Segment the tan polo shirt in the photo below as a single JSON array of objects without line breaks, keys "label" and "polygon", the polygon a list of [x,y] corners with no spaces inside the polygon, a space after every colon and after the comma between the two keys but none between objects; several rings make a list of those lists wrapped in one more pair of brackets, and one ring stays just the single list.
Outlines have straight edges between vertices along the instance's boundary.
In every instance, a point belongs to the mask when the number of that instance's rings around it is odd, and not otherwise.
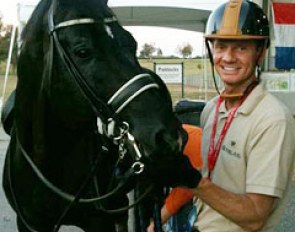
[{"label": "tan polo shirt", "polygon": [[[286,194],[292,173],[294,160],[295,148],[295,121],[288,109],[272,95],[265,90],[264,86],[261,82],[252,92],[245,101],[239,108],[229,129],[224,139],[216,165],[211,175],[212,182],[224,189],[237,194],[252,193],[264,194],[277,197],[276,205],[265,227],[262,231],[274,231],[274,228],[278,223],[284,207],[283,203],[286,199]],[[215,211],[205,204],[200,202],[196,204],[200,210],[198,220],[195,224],[201,232],[236,232],[244,230]],[[208,153],[217,97],[207,104],[202,114],[201,121],[201,125],[203,128],[202,151],[204,168],[203,175],[208,176],[207,152]],[[215,143],[220,136],[220,133],[228,115],[225,105],[223,100],[219,110],[217,129]]]}]

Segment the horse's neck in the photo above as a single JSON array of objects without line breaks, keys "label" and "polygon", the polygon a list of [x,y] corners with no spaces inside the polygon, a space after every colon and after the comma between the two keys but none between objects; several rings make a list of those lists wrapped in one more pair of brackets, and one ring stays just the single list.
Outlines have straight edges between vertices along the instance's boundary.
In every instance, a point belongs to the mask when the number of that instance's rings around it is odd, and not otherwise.
[{"label": "horse's neck", "polygon": [[50,150],[56,154],[61,153],[67,153],[63,155],[71,156],[78,152],[83,151],[92,153],[96,142],[97,142],[96,134],[94,132],[95,128],[88,124],[76,125],[75,128],[70,128],[65,126],[61,123],[58,123],[51,121],[47,123],[44,129],[44,141],[46,148]]},{"label": "horse's neck", "polygon": [[65,122],[61,120],[47,108],[43,107],[40,109],[33,110],[31,126],[24,130],[23,137],[29,134],[32,136],[31,141],[28,146],[32,146],[30,150],[34,153],[34,158],[36,162],[48,161],[48,156],[52,160],[57,160],[68,162],[65,160],[70,160],[74,157],[80,155],[83,150],[86,155],[92,156],[96,152],[94,147],[97,140],[95,132],[95,126],[93,122],[86,122],[82,123],[72,122],[69,120]]},{"label": "horse's neck", "polygon": [[[82,181],[88,173],[96,158],[100,152],[97,147],[97,138],[93,132],[89,130],[71,130],[58,123],[52,121],[48,122],[45,122],[41,138],[35,137],[33,143],[35,159],[40,159],[40,166],[52,178],[61,174],[64,180],[56,180],[59,181],[67,181],[72,178],[75,178]],[[43,150],[36,150],[39,146]],[[41,146],[36,143],[41,142]]]}]

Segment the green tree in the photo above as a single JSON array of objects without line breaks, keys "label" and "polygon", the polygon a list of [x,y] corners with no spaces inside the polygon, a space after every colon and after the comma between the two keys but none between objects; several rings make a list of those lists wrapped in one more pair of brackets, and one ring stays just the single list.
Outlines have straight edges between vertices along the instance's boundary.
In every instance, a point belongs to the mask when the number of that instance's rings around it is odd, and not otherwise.
[{"label": "green tree", "polygon": [[161,49],[159,48],[156,49],[157,55],[158,57],[162,57],[163,55],[163,53]]},{"label": "green tree", "polygon": [[141,51],[140,52],[140,57],[143,58],[151,57],[152,55],[156,50],[155,46],[153,45],[155,44],[150,43],[152,44],[145,43],[143,46]]},{"label": "green tree", "polygon": [[187,58],[191,57],[193,51],[193,47],[188,43],[184,44],[182,46],[178,46],[177,48],[177,52],[181,55],[182,55],[183,58]]},{"label": "green tree", "polygon": [[[0,16],[0,62],[6,62],[7,60],[10,44],[13,27],[13,25],[5,25],[3,22],[1,14]],[[14,45],[11,63],[14,67],[16,65],[17,55],[17,43],[14,44]]]}]

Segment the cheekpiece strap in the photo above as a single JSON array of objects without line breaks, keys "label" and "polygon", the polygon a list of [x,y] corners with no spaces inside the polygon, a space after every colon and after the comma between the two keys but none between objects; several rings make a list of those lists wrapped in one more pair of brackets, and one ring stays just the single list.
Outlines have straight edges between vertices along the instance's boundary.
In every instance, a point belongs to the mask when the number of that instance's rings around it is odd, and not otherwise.
[{"label": "cheekpiece strap", "polygon": [[109,99],[108,103],[112,108],[116,114],[120,113],[130,102],[138,96],[145,91],[150,89],[153,88],[159,89],[159,86],[152,77],[148,74],[139,74],[131,79],[115,92],[113,96]]}]

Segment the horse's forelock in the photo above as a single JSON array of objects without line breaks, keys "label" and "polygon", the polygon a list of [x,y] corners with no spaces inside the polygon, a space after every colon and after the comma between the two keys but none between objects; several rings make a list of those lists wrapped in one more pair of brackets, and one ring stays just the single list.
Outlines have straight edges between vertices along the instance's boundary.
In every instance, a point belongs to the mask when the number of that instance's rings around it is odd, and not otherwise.
[{"label": "horse's forelock", "polygon": [[22,32],[21,38],[22,42],[21,50],[20,55],[18,59],[18,79],[34,79],[33,75],[28,75],[33,65],[34,69],[34,75],[36,76],[42,72],[43,63],[43,41],[44,33],[48,33],[45,24],[44,26],[45,21],[44,17],[51,3],[51,0],[44,0],[39,2]]},{"label": "horse's forelock", "polygon": [[68,9],[74,8],[81,9],[84,7],[88,8],[89,11],[93,10],[97,11],[98,14],[100,9],[105,11],[108,7],[107,2],[109,1],[107,0],[86,0],[88,1],[82,0],[54,0],[57,1],[57,5],[64,7]]},{"label": "horse's forelock", "polygon": [[50,6],[51,2],[51,0],[42,0],[44,1],[40,1],[33,12],[24,29],[22,32],[22,35],[21,35],[23,42],[26,42],[28,40],[34,40],[34,36],[40,36],[40,33],[43,29],[44,31],[44,16],[48,10]]},{"label": "horse's forelock", "polygon": [[[24,45],[30,43],[28,44],[33,44],[37,46],[36,41],[43,41],[39,38],[47,32],[47,18],[43,17],[46,16],[52,2],[56,1],[57,5],[65,10],[59,11],[58,15],[62,17],[68,12],[68,10],[74,7],[83,14],[83,8],[85,8],[85,16],[97,18],[98,17],[105,17],[106,15],[111,16],[113,15],[112,11],[108,8],[107,4],[108,0],[86,0],[88,1],[82,0],[41,0],[38,4],[33,12],[24,29],[21,35],[21,39]],[[92,6],[94,7],[89,7],[89,5]]]},{"label": "horse's forelock", "polygon": [[55,24],[67,20],[86,17],[84,18],[92,18],[98,21],[102,20],[102,19],[107,17],[111,17],[114,15],[110,8],[109,8],[107,4],[107,0],[86,0],[88,1],[82,0],[53,0],[56,1],[56,7],[54,10],[54,18]]}]

